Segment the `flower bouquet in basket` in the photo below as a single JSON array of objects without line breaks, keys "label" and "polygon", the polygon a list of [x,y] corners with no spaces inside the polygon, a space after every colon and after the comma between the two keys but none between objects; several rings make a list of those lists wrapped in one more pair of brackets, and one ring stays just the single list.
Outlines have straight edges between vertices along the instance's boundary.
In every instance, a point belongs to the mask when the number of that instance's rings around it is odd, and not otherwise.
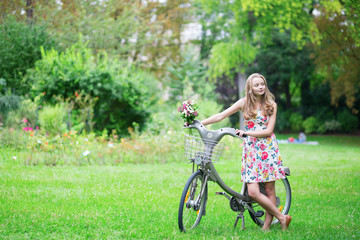
[{"label": "flower bouquet in basket", "polygon": [[189,101],[184,101],[182,105],[178,107],[178,113],[179,111],[182,118],[183,118],[186,125],[190,125],[195,119],[198,115],[198,110],[197,112],[198,107],[197,102],[194,100],[187,100]]}]

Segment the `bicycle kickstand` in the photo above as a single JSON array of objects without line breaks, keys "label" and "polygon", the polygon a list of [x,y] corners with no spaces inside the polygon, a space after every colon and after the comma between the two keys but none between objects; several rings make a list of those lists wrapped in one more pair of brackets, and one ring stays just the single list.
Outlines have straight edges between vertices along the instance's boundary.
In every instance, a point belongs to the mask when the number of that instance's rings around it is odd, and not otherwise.
[{"label": "bicycle kickstand", "polygon": [[234,226],[234,229],[236,227],[239,219],[240,217],[242,221],[242,229],[245,229],[245,225],[243,213],[245,212],[240,212],[237,216]]}]

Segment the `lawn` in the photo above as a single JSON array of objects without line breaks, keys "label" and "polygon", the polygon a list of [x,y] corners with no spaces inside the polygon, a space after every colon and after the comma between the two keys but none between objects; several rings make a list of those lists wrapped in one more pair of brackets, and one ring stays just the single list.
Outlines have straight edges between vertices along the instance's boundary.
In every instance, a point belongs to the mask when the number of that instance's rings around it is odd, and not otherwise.
[{"label": "lawn", "polygon": [[[233,225],[237,214],[231,211],[227,198],[213,194],[220,188],[211,182],[209,186],[209,197],[206,214],[197,228],[187,233],[180,233],[177,224],[177,214],[181,193],[187,179],[191,173],[191,166],[185,162],[171,161],[165,164],[121,164],[117,166],[66,166],[48,167],[43,165],[33,166],[19,165],[8,159],[2,159],[0,163],[0,239],[261,239],[360,239],[360,233],[360,169],[360,137],[348,136],[311,136],[308,140],[321,142],[318,146],[298,145],[280,145],[280,149],[285,166],[290,166],[291,172],[290,181],[293,197],[290,213],[293,217],[289,230],[283,233],[278,226],[274,226],[272,231],[264,233],[252,221],[249,215],[245,213],[246,230],[242,230],[239,224],[234,230]],[[224,154],[216,166],[223,180],[237,191],[241,189],[240,178],[241,150],[238,146],[240,141],[228,140]],[[1,154],[8,156],[13,153]]]}]

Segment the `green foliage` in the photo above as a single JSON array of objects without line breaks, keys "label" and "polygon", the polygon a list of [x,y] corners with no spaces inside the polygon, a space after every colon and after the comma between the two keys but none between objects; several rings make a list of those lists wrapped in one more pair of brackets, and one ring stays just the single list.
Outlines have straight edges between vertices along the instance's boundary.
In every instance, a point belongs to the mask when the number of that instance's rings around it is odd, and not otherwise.
[{"label": "green foliage", "polygon": [[[163,102],[155,105],[151,107],[151,114],[146,124],[146,131],[150,134],[158,135],[162,135],[182,129],[184,123],[182,119],[177,111],[177,106],[174,104],[168,104],[168,102]],[[201,111],[201,105],[199,110]]]},{"label": "green foliage", "polygon": [[211,57],[209,61],[210,64],[209,69],[209,73],[210,77],[214,79],[223,75],[229,76],[233,76],[237,72],[244,72],[246,66],[253,62],[255,58],[256,50],[250,43],[238,41],[230,41],[232,42],[220,43],[214,45],[211,51]]},{"label": "green foliage", "polygon": [[67,2],[51,1],[36,1],[34,14],[38,22],[45,22],[49,30],[58,40],[63,48],[67,48],[71,46],[79,40],[78,35],[80,32],[89,42],[89,47],[93,53],[106,52],[112,57],[130,61],[142,66],[145,69],[151,70],[158,76],[163,76],[168,60],[177,58],[180,50],[181,33],[184,28],[184,24],[189,21],[188,13],[190,8],[189,0],[145,1],[113,0],[99,1],[72,0]]},{"label": "green foliage", "polygon": [[191,99],[209,99],[214,100],[217,98],[217,94],[215,94],[215,85],[206,79],[206,68],[203,62],[193,55],[193,49],[187,48],[181,55],[181,59],[179,63],[171,61],[168,67],[169,76],[167,76],[169,91],[169,97],[171,102],[176,103]]},{"label": "green foliage", "polygon": [[290,122],[289,120],[292,113],[291,111],[287,111],[280,108],[279,109],[277,112],[277,118],[275,128],[277,131],[282,132],[290,129]]},{"label": "green foliage", "polygon": [[45,49],[49,49],[57,45],[54,42],[47,33],[45,27],[43,26],[32,24],[29,25],[24,22],[16,21],[14,17],[6,17],[0,25],[0,77],[6,80],[7,84],[6,88],[11,89],[12,94],[23,95],[28,93],[31,87],[31,83],[22,81],[22,77],[25,73],[27,69],[32,68],[37,60],[41,58],[40,46],[41,46]]},{"label": "green foliage", "polygon": [[319,128],[321,124],[318,119],[317,119],[314,117],[310,117],[306,119],[305,119],[303,123],[304,132],[308,134],[318,132],[318,128]]},{"label": "green foliage", "polygon": [[0,95],[0,114],[5,115],[10,111],[15,109],[19,107],[20,106],[21,98],[21,97],[14,95]]},{"label": "green foliage", "polygon": [[54,106],[49,106],[49,105],[42,107],[44,108],[39,111],[39,119],[40,127],[46,132],[52,135],[60,134],[65,127],[64,126],[64,121],[66,114],[66,110],[64,106],[59,104],[58,104]]},{"label": "green foliage", "polygon": [[337,132],[341,130],[341,123],[335,120],[329,120],[331,121],[326,121],[319,127],[318,132],[321,133],[328,133]]},{"label": "green foliage", "polygon": [[15,128],[24,127],[24,119],[26,122],[25,126],[29,126],[33,128],[35,128],[37,123],[37,111],[38,107],[37,104],[29,99],[28,99],[21,101],[20,106],[16,109],[8,113],[8,115],[5,121],[5,126],[8,128]]},{"label": "green foliage", "polygon": [[29,71],[26,77],[30,81],[34,83],[33,92],[36,94],[42,94],[42,101],[53,103],[59,102],[59,97],[64,101],[68,99],[76,99],[76,93],[83,92],[93,98],[97,99],[93,109],[95,130],[111,129],[115,129],[122,134],[127,134],[127,127],[132,126],[133,122],[139,123],[142,129],[149,114],[148,108],[156,99],[155,83],[156,79],[150,74],[140,70],[134,66],[115,60],[111,60],[104,54],[94,57],[89,49],[80,41],[61,54],[53,49],[49,51],[42,50],[42,60],[38,61],[35,68]]},{"label": "green foliage", "polygon": [[[199,107],[200,105],[199,112],[199,119],[202,120],[207,118],[215,114],[219,113],[223,110],[223,106],[219,104],[215,101],[211,100],[201,100],[203,101],[198,101]],[[218,123],[212,124],[208,126],[206,126],[207,128],[215,130],[219,129],[223,127],[231,127],[230,119],[228,118],[227,118],[222,121]]]},{"label": "green foliage", "polygon": [[295,112],[290,115],[289,121],[291,130],[294,131],[298,132],[302,130],[303,128],[303,116],[300,114]]},{"label": "green foliage", "polygon": [[291,41],[291,37],[289,32],[280,32],[277,30],[273,30],[273,34],[271,38],[271,42],[263,42],[256,56],[255,63],[247,69],[246,73],[249,75],[255,72],[262,73],[266,78],[270,89],[275,96],[277,103],[283,107],[283,108],[290,109],[292,105],[296,105],[296,99],[302,97],[299,93],[301,88],[301,93],[310,90],[303,87],[304,82],[309,82],[312,76],[312,72],[314,68],[314,65],[310,58],[310,51],[306,48],[299,49],[296,42]]},{"label": "green foliage", "polygon": [[358,127],[358,118],[350,113],[348,110],[343,110],[337,117],[337,121],[340,122],[341,126],[341,130],[344,132],[351,132],[355,131]]}]

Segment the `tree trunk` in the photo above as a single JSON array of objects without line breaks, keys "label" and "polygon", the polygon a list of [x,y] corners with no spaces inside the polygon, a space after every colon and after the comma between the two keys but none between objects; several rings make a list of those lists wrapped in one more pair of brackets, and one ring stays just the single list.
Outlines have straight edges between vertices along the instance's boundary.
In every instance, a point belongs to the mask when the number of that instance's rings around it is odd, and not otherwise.
[{"label": "tree trunk", "polygon": [[[238,73],[238,83],[239,95],[239,99],[244,98],[245,96],[245,88],[246,78],[246,74],[242,73]],[[241,110],[239,113],[239,129],[244,130],[245,130],[244,122],[243,118],[243,114]]]},{"label": "tree trunk", "polygon": [[33,0],[26,0],[26,14],[28,23],[31,23],[33,18],[33,10],[34,12],[33,5]]}]

